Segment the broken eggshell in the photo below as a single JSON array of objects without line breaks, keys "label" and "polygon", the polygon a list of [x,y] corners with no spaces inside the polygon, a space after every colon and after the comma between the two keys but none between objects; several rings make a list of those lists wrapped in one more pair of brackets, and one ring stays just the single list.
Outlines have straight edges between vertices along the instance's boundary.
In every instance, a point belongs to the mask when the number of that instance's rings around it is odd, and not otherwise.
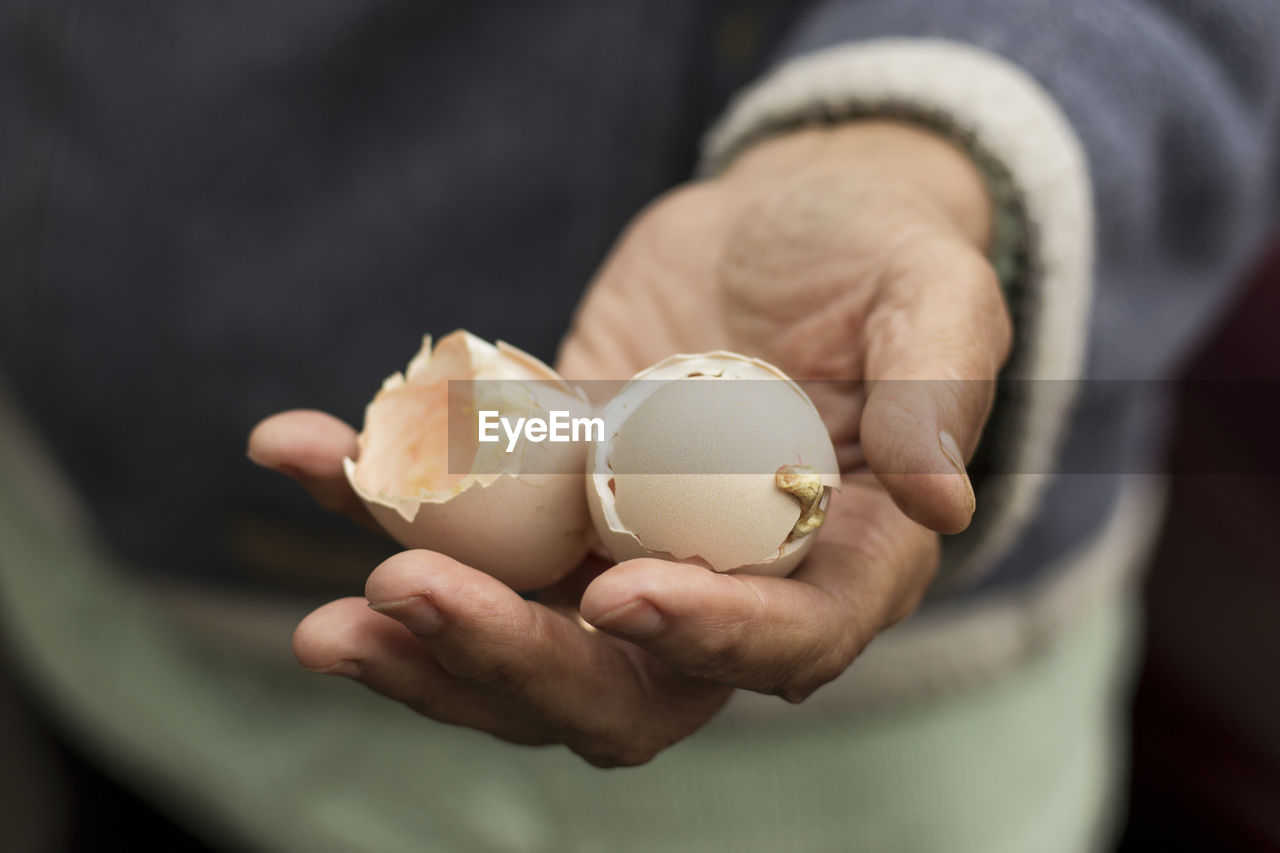
[{"label": "broken eggshell", "polygon": [[[832,491],[840,484],[835,452],[824,422],[805,392],[779,369],[763,361],[728,352],[674,356],[636,375],[604,409],[604,442],[592,444],[588,456],[587,501],[598,534],[614,561],[649,557],[701,563],[718,572],[742,572],[783,576],[793,571],[812,547]],[[734,386],[710,385],[734,381]]]},{"label": "broken eggshell", "polygon": [[546,417],[553,409],[579,416],[590,412],[584,396],[541,361],[501,341],[494,346],[461,329],[441,339],[433,349],[429,335],[404,373],[390,376],[366,409],[357,460],[343,459],[348,482],[382,527],[403,546],[438,551],[495,577],[516,589],[533,589],[556,582],[581,562],[591,541],[591,526],[582,487],[586,448],[582,442],[532,442],[522,436],[509,453],[505,436],[495,443],[479,443],[477,411],[489,408],[507,417]]}]

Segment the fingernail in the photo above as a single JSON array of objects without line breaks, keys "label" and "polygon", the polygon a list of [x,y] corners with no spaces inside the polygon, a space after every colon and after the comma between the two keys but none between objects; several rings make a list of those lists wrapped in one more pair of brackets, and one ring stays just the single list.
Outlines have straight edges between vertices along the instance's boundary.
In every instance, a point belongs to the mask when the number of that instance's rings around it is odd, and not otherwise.
[{"label": "fingernail", "polygon": [[442,624],[442,617],[438,609],[422,595],[388,602],[369,603],[369,607],[376,612],[387,615],[399,621],[416,634],[432,634],[438,631]]},{"label": "fingernail", "polygon": [[595,626],[610,632],[636,638],[649,638],[661,633],[665,626],[661,613],[649,602],[641,598],[609,611],[590,621]]},{"label": "fingernail", "polygon": [[963,456],[956,440],[949,431],[943,430],[938,435],[941,450],[958,474],[963,478],[967,493],[967,513],[972,516],[976,509],[976,498],[963,460]]},{"label": "fingernail", "polygon": [[352,678],[359,678],[362,672],[362,667],[359,661],[353,660],[342,660],[330,666],[322,668],[308,669],[309,672],[321,674],[337,675]]}]

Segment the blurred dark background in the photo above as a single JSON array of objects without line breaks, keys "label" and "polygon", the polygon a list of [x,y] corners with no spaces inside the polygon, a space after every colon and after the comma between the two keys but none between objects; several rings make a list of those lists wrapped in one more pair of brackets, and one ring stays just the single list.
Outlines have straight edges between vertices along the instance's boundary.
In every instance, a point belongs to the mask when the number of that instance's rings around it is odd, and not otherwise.
[{"label": "blurred dark background", "polygon": [[1278,234],[1250,283],[1221,326],[1186,367],[1172,452],[1172,490],[1163,532],[1147,586],[1148,618],[1147,646],[1133,711],[1134,736],[1130,818],[1122,846],[1124,853],[1151,850],[1280,850],[1280,473],[1280,393],[1280,334],[1280,238]]}]

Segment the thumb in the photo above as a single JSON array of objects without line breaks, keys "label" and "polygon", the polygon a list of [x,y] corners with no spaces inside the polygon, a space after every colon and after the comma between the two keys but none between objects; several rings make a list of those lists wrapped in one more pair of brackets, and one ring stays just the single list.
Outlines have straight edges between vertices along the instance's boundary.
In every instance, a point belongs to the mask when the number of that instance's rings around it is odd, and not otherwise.
[{"label": "thumb", "polygon": [[934,531],[954,534],[967,527],[977,506],[965,465],[977,446],[995,397],[997,371],[1008,356],[1012,329],[994,272],[982,256],[964,246],[954,251],[936,253],[931,263],[919,263],[887,280],[885,290],[868,323],[867,400],[860,423],[861,444],[868,464],[898,505],[909,517]]}]

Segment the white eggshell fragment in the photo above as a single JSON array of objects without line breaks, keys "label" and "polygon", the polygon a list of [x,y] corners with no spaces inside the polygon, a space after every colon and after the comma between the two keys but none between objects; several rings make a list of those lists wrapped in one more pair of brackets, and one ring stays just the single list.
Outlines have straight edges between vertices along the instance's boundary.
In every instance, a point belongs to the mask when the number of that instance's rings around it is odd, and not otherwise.
[{"label": "white eggshell fragment", "polygon": [[366,409],[358,459],[344,459],[347,480],[385,530],[404,546],[438,551],[492,575],[516,589],[534,589],[557,581],[581,562],[591,541],[591,525],[583,493],[586,447],[584,442],[531,442],[522,436],[508,454],[506,437],[495,443],[479,443],[477,410],[500,410],[504,416],[545,417],[555,409],[584,417],[590,410],[584,396],[538,359],[500,341],[494,346],[462,330],[444,337],[434,348],[429,336],[404,373],[391,375]]},{"label": "white eggshell fragment", "polygon": [[788,575],[812,548],[832,489],[839,487],[838,463],[826,426],[807,395],[779,369],[765,362],[729,352],[674,356],[635,376],[604,409],[605,441],[592,445],[588,455],[587,499],[598,535],[616,561],[648,556],[703,563],[715,571]]}]

